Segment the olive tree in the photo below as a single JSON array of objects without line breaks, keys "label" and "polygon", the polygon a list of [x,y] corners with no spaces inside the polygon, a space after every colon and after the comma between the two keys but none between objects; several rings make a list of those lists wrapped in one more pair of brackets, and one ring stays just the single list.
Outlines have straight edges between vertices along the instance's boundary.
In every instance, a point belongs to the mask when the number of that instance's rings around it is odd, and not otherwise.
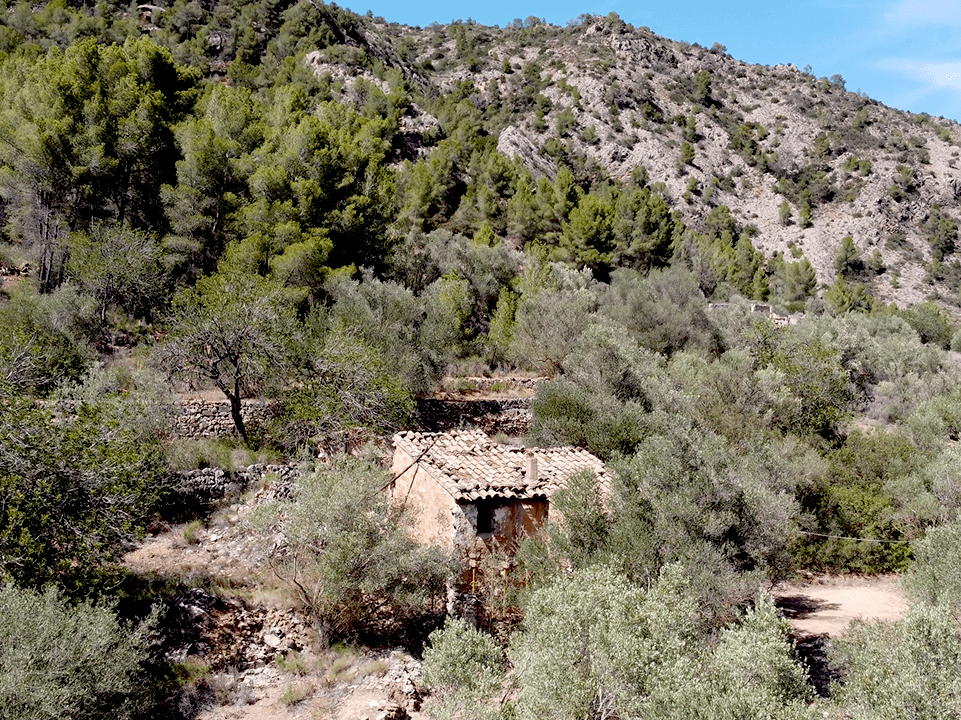
[{"label": "olive tree", "polygon": [[904,618],[896,623],[868,623],[856,621],[838,644],[832,658],[842,669],[843,683],[836,687],[833,694],[835,699],[851,716],[873,720],[938,720],[958,717],[961,706],[961,642],[958,635],[958,626],[945,607],[920,603],[910,609]]},{"label": "olive tree", "polygon": [[685,662],[685,644],[694,639],[694,603],[680,594],[681,576],[673,568],[647,593],[617,574],[603,567],[577,571],[534,593],[527,608],[524,629],[513,637],[509,654],[519,686],[515,710],[518,719],[631,716],[638,700]]},{"label": "olive tree", "polygon": [[92,317],[95,311],[92,305],[71,286],[64,286],[48,294],[41,294],[21,282],[10,293],[8,301],[0,304],[0,384],[7,384],[14,392],[46,394],[52,391],[58,382],[78,380],[94,355],[90,342]]},{"label": "olive tree", "polygon": [[96,589],[128,542],[142,531],[168,486],[169,479],[158,436],[160,423],[156,405],[140,401],[136,393],[109,391],[95,399],[80,391],[65,393],[64,403],[53,408],[37,407],[29,399],[10,395],[0,406],[0,578],[25,587],[41,588],[51,583],[86,597]]},{"label": "olive tree", "polygon": [[151,621],[132,626],[123,626],[109,609],[87,603],[70,606],[51,588],[42,593],[0,585],[0,720],[98,720],[105,717],[121,720],[135,716],[142,710],[143,682],[139,669],[146,658]]},{"label": "olive tree", "polygon": [[84,292],[96,299],[101,321],[105,321],[109,308],[118,307],[137,317],[151,318],[157,307],[162,305],[165,286],[160,243],[148,233],[125,226],[97,224],[87,233],[79,232],[72,235],[69,242],[70,253],[67,266],[69,276],[76,281]]},{"label": "olive tree", "polygon": [[258,527],[282,530],[285,541],[270,558],[275,573],[290,585],[315,618],[325,641],[356,636],[364,631],[382,609],[393,609],[395,618],[423,609],[428,600],[442,592],[451,566],[441,551],[419,545],[409,536],[398,512],[390,506],[384,492],[391,479],[377,465],[349,456],[337,456],[328,464],[317,466],[296,481],[292,499],[268,504],[259,513]]},{"label": "olive tree", "polygon": [[514,706],[507,709],[520,720],[531,718],[644,718],[648,720],[688,719],[735,720],[739,718],[814,718],[818,708],[808,705],[812,695],[803,669],[792,657],[785,622],[778,616],[770,596],[758,595],[754,610],[719,632],[714,643],[698,631],[695,601],[687,591],[682,567],[670,564],[646,590],[603,566],[577,571],[535,592],[528,606],[523,629],[513,637],[509,653],[517,686]]},{"label": "olive tree", "polygon": [[359,432],[388,434],[408,424],[414,410],[413,396],[397,369],[374,347],[353,336],[341,327],[306,345],[304,360],[300,362],[293,382],[288,383],[277,392],[267,428],[273,440],[281,447],[294,448],[310,443],[332,448]]}]

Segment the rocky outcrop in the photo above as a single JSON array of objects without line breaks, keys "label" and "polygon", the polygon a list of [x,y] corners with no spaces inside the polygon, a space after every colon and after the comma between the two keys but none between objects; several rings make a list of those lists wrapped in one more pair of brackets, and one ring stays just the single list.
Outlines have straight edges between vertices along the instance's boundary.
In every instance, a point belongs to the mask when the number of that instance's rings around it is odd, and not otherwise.
[{"label": "rocky outcrop", "polygon": [[507,126],[501,133],[498,139],[497,150],[507,156],[519,159],[524,166],[535,176],[544,176],[553,180],[557,173],[557,167],[555,163],[541,154],[539,149],[530,138],[514,126]]}]

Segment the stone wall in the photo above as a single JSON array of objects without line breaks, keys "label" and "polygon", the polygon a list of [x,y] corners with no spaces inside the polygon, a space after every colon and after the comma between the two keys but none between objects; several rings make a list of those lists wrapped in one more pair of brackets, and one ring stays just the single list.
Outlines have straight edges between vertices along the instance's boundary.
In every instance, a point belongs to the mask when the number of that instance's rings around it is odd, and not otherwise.
[{"label": "stone wall", "polygon": [[504,376],[487,377],[483,376],[470,376],[458,379],[451,379],[454,383],[462,381],[472,386],[476,391],[487,392],[533,393],[540,383],[549,379],[548,377]]},{"label": "stone wall", "polygon": [[299,472],[298,466],[286,464],[256,464],[232,471],[211,467],[179,472],[174,492],[186,501],[205,505],[224,498],[238,495],[250,487],[260,483],[268,477],[272,480],[271,493],[278,497],[289,496],[292,481]]},{"label": "stone wall", "polygon": [[[430,398],[418,400],[415,416],[416,426],[429,431],[442,431],[464,427],[477,427],[492,435],[499,434],[515,437],[528,433],[531,417],[531,402],[529,397],[518,398],[472,399],[446,399]],[[177,438],[191,439],[229,437],[236,433],[228,401],[188,397],[181,399],[181,409],[174,419],[173,433]],[[265,399],[244,399],[241,411],[245,424],[267,421],[269,406]],[[519,378],[526,388],[533,388],[542,378]],[[483,381],[495,381],[490,378],[478,378]]]},{"label": "stone wall", "polygon": [[529,398],[492,399],[484,400],[451,400],[427,398],[417,401],[415,420],[416,427],[431,432],[439,432],[468,427],[475,427],[483,430],[491,435],[502,434],[514,437],[525,435],[528,431],[531,419],[531,402]]},{"label": "stone wall", "polygon": [[[181,400],[181,409],[174,421],[174,434],[181,438],[201,438],[224,437],[234,435],[236,432],[230,410],[230,403],[226,400],[208,400],[197,398],[186,398]],[[267,403],[262,399],[248,399],[242,401],[241,414],[246,424],[265,420],[267,416]]]}]

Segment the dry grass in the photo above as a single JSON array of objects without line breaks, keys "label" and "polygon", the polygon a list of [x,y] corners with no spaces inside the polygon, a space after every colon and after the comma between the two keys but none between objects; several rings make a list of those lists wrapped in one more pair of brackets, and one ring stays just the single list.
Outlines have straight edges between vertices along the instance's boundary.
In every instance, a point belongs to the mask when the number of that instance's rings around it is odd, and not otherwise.
[{"label": "dry grass", "polygon": [[317,666],[322,670],[323,680],[328,687],[350,683],[369,674],[365,667],[371,663],[360,649],[348,645],[336,644],[321,653]]},{"label": "dry grass", "polygon": [[185,525],[182,532],[184,540],[188,545],[194,545],[200,543],[200,532],[203,528],[203,523],[199,520],[193,520]]},{"label": "dry grass", "polygon": [[274,661],[277,667],[284,672],[300,676],[306,676],[310,670],[308,663],[304,657],[298,652],[292,650],[282,656],[278,656]]},{"label": "dry grass", "polygon": [[311,683],[289,683],[284,689],[281,696],[283,703],[289,707],[296,705],[304,700],[314,693],[314,688]]}]

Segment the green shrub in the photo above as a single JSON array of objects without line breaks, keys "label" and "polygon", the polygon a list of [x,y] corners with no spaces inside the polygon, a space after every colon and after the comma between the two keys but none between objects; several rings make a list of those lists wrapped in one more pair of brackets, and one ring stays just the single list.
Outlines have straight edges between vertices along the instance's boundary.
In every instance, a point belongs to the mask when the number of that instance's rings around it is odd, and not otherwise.
[{"label": "green shrub", "polygon": [[951,344],[954,332],[954,328],[950,325],[946,316],[937,306],[930,302],[926,302],[913,305],[900,311],[900,315],[918,334],[922,343],[932,343],[944,349],[948,349]]},{"label": "green shrub", "polygon": [[323,642],[357,636],[377,620],[376,610],[390,606],[398,619],[423,612],[431,598],[442,592],[450,571],[450,563],[437,548],[424,548],[409,537],[395,508],[390,508],[384,492],[391,479],[376,465],[348,456],[340,456],[298,478],[292,500],[274,502],[261,507],[256,522],[262,526],[272,527],[281,521],[285,528],[286,546],[271,558],[271,565],[281,578],[287,581],[317,621]]},{"label": "green shrub", "polygon": [[172,440],[165,448],[165,456],[171,468],[175,470],[184,470],[201,469],[210,467],[231,470],[237,469],[234,465],[233,460],[234,454],[243,448],[241,444],[234,436],[229,438],[205,438]]},{"label": "green shrub", "polygon": [[184,541],[188,544],[196,544],[200,542],[200,531],[202,530],[203,526],[200,520],[191,520],[183,529],[183,535]]},{"label": "green shrub", "polygon": [[789,204],[785,199],[779,207],[779,221],[781,225],[786,226],[790,225],[791,221],[791,209]]},{"label": "green shrub", "polygon": [[932,210],[929,217],[921,227],[932,250],[932,256],[936,261],[940,261],[954,252],[958,239],[958,223],[950,214],[936,205]]},{"label": "green shrub", "polygon": [[832,656],[834,663],[842,668],[843,683],[834,686],[832,694],[835,702],[850,716],[872,720],[913,720],[922,718],[936,720],[956,718],[961,699],[961,642],[956,621],[945,608],[920,604],[912,608],[901,621],[894,623],[865,623],[856,620],[837,644]]},{"label": "green shrub", "polygon": [[518,718],[640,717],[658,719],[812,718],[818,709],[807,705],[813,697],[803,668],[792,658],[786,624],[778,615],[770,596],[759,595],[755,608],[738,622],[720,631],[717,642],[705,645],[706,636],[697,633],[696,602],[688,593],[683,568],[671,564],[644,590],[605,567],[579,571],[535,592],[527,608],[524,629],[513,636],[509,653],[518,687],[514,706],[507,709]]},{"label": "green shrub", "polygon": [[515,707],[518,719],[591,717],[596,702],[603,702],[606,710],[620,716],[631,713],[635,699],[646,696],[684,657],[684,645],[694,639],[694,605],[680,594],[678,573],[669,573],[647,594],[617,574],[601,567],[578,571],[534,593],[527,608],[524,630],[513,636],[509,655],[520,687]]},{"label": "green shrub", "polygon": [[950,349],[954,352],[961,352],[961,330],[954,332],[951,338]]},{"label": "green shrub", "polygon": [[504,653],[491,636],[467,625],[463,620],[448,618],[443,628],[432,632],[428,639],[428,647],[424,650],[423,682],[432,692],[438,703],[446,707],[448,712],[456,708],[464,710],[476,708],[498,691],[501,685],[504,668]]},{"label": "green shrub", "polygon": [[849,235],[844,237],[835,252],[834,265],[838,276],[848,280],[862,276],[865,268],[861,250],[854,242],[852,237]]},{"label": "green shrub", "polygon": [[107,578],[128,542],[142,532],[171,485],[157,433],[147,412],[138,412],[137,396],[118,393],[101,398],[99,402],[77,402],[54,411],[36,406],[29,400],[12,396],[0,405],[0,577],[26,587],[41,588],[52,582],[83,597],[91,597],[99,583]]},{"label": "green shrub", "polygon": [[78,295],[75,289],[66,287],[49,294],[42,295],[26,288],[26,283],[20,282],[15,288],[7,302],[0,302],[0,376],[6,384],[18,391],[44,394],[50,392],[58,382],[79,380],[94,355],[89,342],[93,333],[92,316],[95,311],[93,302]]},{"label": "green shrub", "polygon": [[146,659],[146,650],[151,621],[132,626],[122,626],[108,609],[85,603],[70,607],[52,588],[40,594],[8,586],[0,588],[0,720],[101,720],[106,717],[124,720],[142,712],[144,678],[140,674],[141,663]]},{"label": "green shrub", "polygon": [[285,686],[281,696],[283,703],[289,707],[296,705],[308,697],[313,692],[313,688],[310,684],[298,683],[296,684],[290,683]]},{"label": "green shrub", "polygon": [[295,675],[306,675],[308,670],[307,663],[304,659],[304,656],[295,650],[292,650],[284,655],[279,655],[274,659],[274,663],[280,670]]},{"label": "green shrub", "polygon": [[913,598],[918,602],[934,606],[943,606],[953,618],[961,617],[961,542],[961,519],[956,519],[949,523],[930,530],[925,538],[914,542],[915,561],[905,579],[905,586]]}]

